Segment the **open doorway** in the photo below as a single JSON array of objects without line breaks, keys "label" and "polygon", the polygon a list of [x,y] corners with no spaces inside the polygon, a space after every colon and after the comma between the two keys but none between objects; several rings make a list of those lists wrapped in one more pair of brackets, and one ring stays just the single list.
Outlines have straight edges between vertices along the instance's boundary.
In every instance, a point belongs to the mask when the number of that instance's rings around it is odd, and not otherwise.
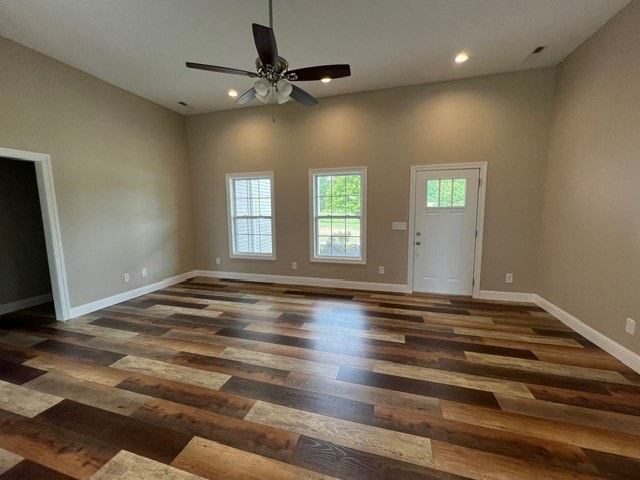
[{"label": "open doorway", "polygon": [[35,172],[40,210],[46,250],[46,258],[49,271],[49,278],[51,289],[51,294],[55,308],[56,320],[66,320],[70,318],[70,310],[68,290],[57,208],[52,172],[51,157],[46,154],[4,148],[0,147],[0,162],[13,161],[31,162]]}]

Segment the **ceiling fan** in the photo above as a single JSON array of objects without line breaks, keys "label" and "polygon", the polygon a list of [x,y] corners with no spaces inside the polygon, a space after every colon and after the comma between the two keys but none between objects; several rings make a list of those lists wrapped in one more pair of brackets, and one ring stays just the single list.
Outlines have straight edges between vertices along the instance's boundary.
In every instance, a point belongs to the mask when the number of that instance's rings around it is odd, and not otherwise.
[{"label": "ceiling fan", "polygon": [[226,67],[190,62],[185,62],[188,68],[246,76],[250,78],[257,78],[253,87],[248,90],[238,97],[235,103],[244,104],[256,98],[266,103],[284,103],[291,98],[309,107],[316,105],[319,101],[304,90],[289,82],[322,80],[326,82],[332,79],[346,77],[351,75],[349,64],[322,65],[290,70],[287,60],[279,56],[273,26],[272,0],[269,0],[269,27],[253,23],[252,27],[254,40],[259,57],[255,60],[256,72]]}]

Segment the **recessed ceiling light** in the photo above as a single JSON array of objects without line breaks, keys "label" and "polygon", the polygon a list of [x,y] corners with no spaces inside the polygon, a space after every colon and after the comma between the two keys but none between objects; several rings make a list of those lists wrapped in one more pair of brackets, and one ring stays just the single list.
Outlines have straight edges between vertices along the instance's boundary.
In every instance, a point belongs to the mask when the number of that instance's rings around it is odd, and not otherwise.
[{"label": "recessed ceiling light", "polygon": [[234,89],[230,89],[228,92],[228,95],[231,97],[236,97],[238,96],[238,92]]},{"label": "recessed ceiling light", "polygon": [[461,52],[457,54],[454,61],[459,64],[461,64],[467,61],[469,57],[467,53]]},{"label": "recessed ceiling light", "polygon": [[325,83],[329,83],[332,79],[329,77],[323,77],[325,78],[321,78],[321,82]]}]

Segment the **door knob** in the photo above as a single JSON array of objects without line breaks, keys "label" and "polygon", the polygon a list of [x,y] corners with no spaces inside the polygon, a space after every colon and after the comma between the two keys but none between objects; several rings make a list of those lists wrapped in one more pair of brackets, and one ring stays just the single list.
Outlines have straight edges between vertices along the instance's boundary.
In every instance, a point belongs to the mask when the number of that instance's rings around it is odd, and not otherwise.
[{"label": "door knob", "polygon": [[422,243],[420,241],[416,241],[415,243],[416,245],[420,245]]}]

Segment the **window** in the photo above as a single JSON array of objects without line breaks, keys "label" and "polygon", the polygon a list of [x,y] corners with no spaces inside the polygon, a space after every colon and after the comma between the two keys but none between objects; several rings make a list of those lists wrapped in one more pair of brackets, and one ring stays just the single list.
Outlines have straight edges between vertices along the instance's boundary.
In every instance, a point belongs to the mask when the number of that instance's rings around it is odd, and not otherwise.
[{"label": "window", "polygon": [[256,258],[275,259],[275,241],[273,189],[273,172],[265,173],[227,174],[227,188],[230,252],[231,258]]},{"label": "window", "polygon": [[466,179],[457,179],[448,178],[444,179],[432,179],[427,181],[427,190],[426,194],[427,200],[427,208],[440,208],[465,207],[466,201]]},{"label": "window", "polygon": [[364,264],[366,260],[365,252],[366,246],[366,168],[358,168],[331,170],[310,170],[311,216],[312,261],[317,261]]}]

